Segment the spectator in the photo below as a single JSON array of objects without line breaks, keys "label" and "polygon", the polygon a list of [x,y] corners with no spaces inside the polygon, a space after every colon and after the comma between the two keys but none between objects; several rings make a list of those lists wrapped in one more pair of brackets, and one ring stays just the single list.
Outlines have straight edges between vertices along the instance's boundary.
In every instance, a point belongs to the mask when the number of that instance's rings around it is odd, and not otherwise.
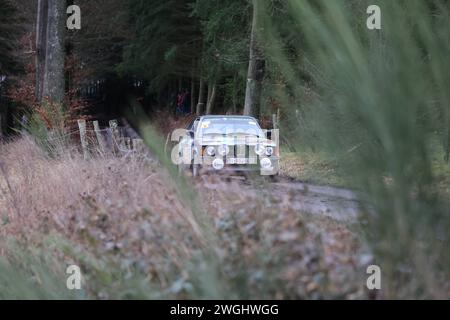
[{"label": "spectator", "polygon": [[191,105],[190,100],[191,100],[190,96],[190,92],[186,89],[184,91],[184,98],[183,111],[184,115],[189,115],[191,112]]},{"label": "spectator", "polygon": [[184,99],[185,97],[183,92],[181,91],[180,91],[177,96],[176,99],[176,115],[183,115],[184,103]]}]

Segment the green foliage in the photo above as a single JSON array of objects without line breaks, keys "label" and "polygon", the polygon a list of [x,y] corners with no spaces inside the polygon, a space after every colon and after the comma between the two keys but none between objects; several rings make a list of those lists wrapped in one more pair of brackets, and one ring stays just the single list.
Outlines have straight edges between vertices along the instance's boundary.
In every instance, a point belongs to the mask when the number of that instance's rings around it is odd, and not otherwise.
[{"label": "green foliage", "polygon": [[82,63],[81,67],[86,76],[92,76],[101,77],[113,73],[117,64],[121,63],[123,49],[132,35],[131,27],[128,22],[127,1],[119,0],[98,0],[94,1],[84,0],[77,0],[75,4],[81,7],[82,13],[82,26],[80,30],[66,32],[67,42],[70,46],[70,50]]},{"label": "green foliage", "polygon": [[202,63],[203,73],[210,79],[216,79],[224,74],[217,74],[224,72],[233,75],[248,66],[248,49],[249,41],[251,8],[248,1],[238,0],[227,1],[226,3],[216,0],[211,1],[197,0],[193,9],[193,16],[199,19],[201,24],[204,44],[204,50],[202,54]]},{"label": "green foliage", "polygon": [[245,88],[246,71],[248,64],[248,46],[250,30],[250,6],[248,1],[238,0],[224,2],[220,1],[189,0],[179,1],[131,1],[129,5],[130,19],[133,25],[135,36],[125,48],[123,61],[118,67],[118,71],[122,74],[134,75],[148,80],[150,93],[157,93],[169,88],[174,91],[174,85],[181,79],[193,79],[197,81],[202,78],[209,83],[216,83],[219,88],[220,94],[227,107],[234,105],[239,101],[242,105]]},{"label": "green foliage", "polygon": [[54,156],[59,154],[69,147],[70,141],[69,127],[67,126],[68,114],[60,104],[54,104],[44,101],[37,111],[25,113],[26,121],[20,121],[22,126],[20,132],[25,132],[30,135],[41,149],[49,156]]},{"label": "green foliage", "polygon": [[189,77],[193,74],[194,65],[197,63],[198,57],[201,53],[201,37],[199,27],[195,20],[191,16],[190,7],[193,1],[163,0],[150,2],[134,0],[129,2],[130,19],[133,23],[133,27],[135,35],[131,42],[125,49],[123,63],[119,65],[118,70],[122,73],[127,73],[142,77],[150,82],[150,89],[157,92],[166,86],[171,79],[177,79],[182,76]]},{"label": "green foliage", "polygon": [[[340,1],[302,1],[289,1],[290,12],[295,22],[291,37],[304,38],[304,50],[296,49],[304,55],[293,59],[279,42],[279,26],[266,14],[266,37],[271,58],[279,67],[283,75],[285,87],[276,93],[285,107],[284,113],[299,115],[286,121],[290,144],[303,143],[305,137],[313,137],[315,145],[333,152],[366,195],[376,214],[368,214],[369,224],[368,236],[378,257],[379,264],[388,274],[388,295],[409,297],[443,295],[437,289],[441,276],[448,278],[448,271],[442,268],[448,242],[449,211],[448,204],[437,197],[430,160],[430,129],[448,125],[450,72],[447,60],[450,51],[448,6],[440,1],[430,1],[435,6],[428,6],[422,1],[379,1],[383,17],[381,31],[370,31],[364,27],[367,15],[360,11],[371,3]],[[310,81],[303,81],[298,63],[312,76]],[[312,126],[301,126],[305,122]],[[405,268],[411,271],[402,273]]]},{"label": "green foliage", "polygon": [[17,44],[18,39],[14,37],[16,32],[17,32],[18,26],[17,10],[9,0],[0,0],[0,69],[0,75],[4,75],[5,73],[9,73],[17,70],[17,62],[14,56],[14,50]]},{"label": "green foliage", "polygon": [[39,299],[49,300],[56,299],[79,299],[83,297],[80,294],[66,289],[66,274],[62,264],[58,262],[49,250],[44,250],[41,248],[25,248],[14,240],[8,239],[6,242],[8,249],[8,257],[0,257],[0,299],[28,299],[32,300]]}]

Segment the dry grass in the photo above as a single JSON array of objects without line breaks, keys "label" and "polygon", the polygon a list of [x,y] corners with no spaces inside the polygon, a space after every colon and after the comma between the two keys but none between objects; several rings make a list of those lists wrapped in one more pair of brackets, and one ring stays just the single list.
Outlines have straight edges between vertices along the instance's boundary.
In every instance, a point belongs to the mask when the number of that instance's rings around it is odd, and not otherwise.
[{"label": "dry grass", "polygon": [[339,167],[336,161],[330,160],[330,156],[325,155],[321,152],[302,151],[300,152],[282,152],[282,154],[280,165],[280,174],[298,180],[315,184],[348,187],[351,181],[345,178],[345,175],[339,171]]},{"label": "dry grass", "polygon": [[[365,290],[365,263],[360,255],[360,243],[346,226],[324,218],[313,219],[290,207],[288,194],[285,198],[275,198],[265,194],[263,188],[254,196],[239,190],[239,184],[221,182],[214,177],[209,177],[193,186],[199,195],[200,206],[207,216],[194,215],[191,207],[179,197],[176,188],[163,169],[156,162],[135,158],[122,158],[106,157],[83,160],[81,155],[73,149],[65,154],[49,158],[29,139],[20,139],[0,147],[0,157],[5,173],[0,179],[0,213],[3,222],[0,228],[0,249],[7,258],[8,272],[19,270],[24,277],[35,272],[23,265],[22,254],[45,258],[44,266],[57,275],[56,285],[64,293],[65,275],[60,273],[68,264],[75,263],[81,266],[85,276],[84,297],[90,298],[362,298],[367,296]],[[24,286],[25,290],[40,290],[40,297],[54,297],[47,290],[45,281],[31,279],[30,286]],[[225,184],[226,192],[203,187],[205,183]],[[9,281],[2,271],[0,287]],[[210,226],[213,239],[206,236],[205,227]],[[29,297],[25,292],[17,292],[13,297]],[[5,183],[7,177],[10,189]]]}]

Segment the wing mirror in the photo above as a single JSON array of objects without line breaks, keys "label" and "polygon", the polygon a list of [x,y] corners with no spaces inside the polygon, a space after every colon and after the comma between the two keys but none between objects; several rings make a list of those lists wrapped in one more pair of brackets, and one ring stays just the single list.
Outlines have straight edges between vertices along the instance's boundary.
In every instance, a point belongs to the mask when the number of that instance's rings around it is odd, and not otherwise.
[{"label": "wing mirror", "polygon": [[187,136],[188,134],[193,140],[194,136],[194,131],[190,130],[188,130],[187,132]]}]

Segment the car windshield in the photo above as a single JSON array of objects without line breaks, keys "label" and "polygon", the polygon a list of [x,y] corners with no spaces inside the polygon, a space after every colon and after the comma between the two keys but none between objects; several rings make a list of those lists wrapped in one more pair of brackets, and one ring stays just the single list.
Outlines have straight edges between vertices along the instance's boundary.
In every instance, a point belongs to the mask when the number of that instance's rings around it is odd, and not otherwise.
[{"label": "car windshield", "polygon": [[239,134],[257,136],[263,136],[263,133],[256,121],[250,118],[213,118],[209,119],[206,119],[201,122],[200,131],[201,135],[234,135]]}]

